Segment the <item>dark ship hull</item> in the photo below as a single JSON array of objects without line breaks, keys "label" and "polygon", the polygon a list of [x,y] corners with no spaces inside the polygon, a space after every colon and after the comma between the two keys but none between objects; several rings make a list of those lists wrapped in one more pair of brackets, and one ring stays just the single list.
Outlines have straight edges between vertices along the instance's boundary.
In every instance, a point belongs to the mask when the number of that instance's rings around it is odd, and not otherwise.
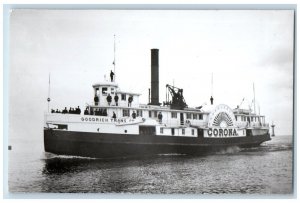
[{"label": "dark ship hull", "polygon": [[221,138],[188,137],[165,136],[145,135],[129,135],[95,133],[79,132],[60,130],[44,129],[44,143],[45,151],[61,155],[67,155],[88,157],[101,158],[123,157],[138,156],[145,156],[159,154],[167,154],[171,153],[186,154],[199,155],[224,149],[235,146],[242,147],[248,147],[257,146],[266,141],[271,140],[269,133],[262,135],[241,137]]}]

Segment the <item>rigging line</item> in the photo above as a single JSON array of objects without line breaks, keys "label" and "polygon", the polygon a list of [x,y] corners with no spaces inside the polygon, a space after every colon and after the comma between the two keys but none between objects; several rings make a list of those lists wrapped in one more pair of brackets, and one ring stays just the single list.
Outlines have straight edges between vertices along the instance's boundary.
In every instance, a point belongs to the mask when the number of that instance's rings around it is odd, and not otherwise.
[{"label": "rigging line", "polygon": [[49,74],[49,79],[48,92],[48,98],[50,98],[50,72]]},{"label": "rigging line", "polygon": [[211,95],[213,98],[213,74],[212,72],[211,81]]},{"label": "rigging line", "polygon": [[114,63],[113,61],[114,69],[114,75],[115,73],[114,77],[114,81],[116,81],[116,74],[115,70],[116,66],[116,60],[115,55],[116,51],[116,47],[115,34],[114,37]]}]

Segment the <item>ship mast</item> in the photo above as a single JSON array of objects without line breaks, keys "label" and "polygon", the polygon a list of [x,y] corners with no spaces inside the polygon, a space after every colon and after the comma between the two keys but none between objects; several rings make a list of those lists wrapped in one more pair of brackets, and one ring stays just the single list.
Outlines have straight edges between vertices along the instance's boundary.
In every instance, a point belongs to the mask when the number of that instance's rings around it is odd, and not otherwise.
[{"label": "ship mast", "polygon": [[48,104],[48,114],[49,112],[49,105],[51,100],[50,97],[50,72],[49,74],[49,79],[48,92],[48,96],[47,100]]},{"label": "ship mast", "polygon": [[256,107],[255,104],[256,106],[255,102],[256,104],[255,97],[255,87],[253,82],[253,89],[254,101],[253,99],[254,107],[254,114],[256,114]]},{"label": "ship mast", "polygon": [[211,96],[213,96],[213,74],[212,72],[211,81]]},{"label": "ship mast", "polygon": [[116,74],[115,70],[116,66],[116,59],[115,58],[116,48],[115,35],[114,36],[114,59],[113,63],[114,67],[114,83],[116,80]]},{"label": "ship mast", "polygon": [[211,95],[210,102],[211,100],[211,105],[213,105],[213,74],[212,72],[211,83]]}]

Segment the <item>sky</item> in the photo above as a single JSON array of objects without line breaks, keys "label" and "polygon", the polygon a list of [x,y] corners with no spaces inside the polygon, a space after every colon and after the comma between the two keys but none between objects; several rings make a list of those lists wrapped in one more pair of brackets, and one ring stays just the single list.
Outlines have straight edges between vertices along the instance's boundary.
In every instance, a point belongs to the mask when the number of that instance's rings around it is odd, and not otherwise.
[{"label": "sky", "polygon": [[93,91],[92,84],[102,81],[109,76],[109,71],[113,70],[114,50],[114,34],[116,49],[116,80],[121,90],[141,93],[140,102],[146,104],[148,100],[148,89],[151,85],[150,70],[151,70],[150,51],[153,47],[159,49],[160,103],[165,100],[166,90],[165,85],[170,84],[183,89],[186,102],[191,107],[209,104],[209,97],[213,94],[215,104],[227,104],[233,109],[244,100],[242,106],[247,109],[253,98],[253,83],[255,87],[256,111],[266,116],[266,121],[276,125],[275,133],[279,135],[291,135],[293,119],[293,54],[294,12],[286,10],[225,10],[78,10],[24,10],[20,9],[10,12],[9,55],[9,123],[10,135],[19,136],[25,131],[42,137],[44,114],[47,110],[47,102],[49,82],[49,74],[51,75],[50,92],[50,108],[60,109],[79,106],[83,109],[87,103],[93,103]]}]

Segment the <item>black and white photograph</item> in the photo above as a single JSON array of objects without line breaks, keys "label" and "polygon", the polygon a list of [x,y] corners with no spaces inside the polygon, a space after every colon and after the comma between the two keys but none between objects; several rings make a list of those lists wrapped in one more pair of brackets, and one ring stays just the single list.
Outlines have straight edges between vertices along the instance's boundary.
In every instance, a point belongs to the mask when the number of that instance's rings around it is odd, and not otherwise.
[{"label": "black and white photograph", "polygon": [[70,8],[9,8],[7,37],[8,43],[6,75],[8,99],[8,117],[5,150],[7,154],[7,198],[38,194],[45,198],[49,195],[70,194],[105,195],[133,197],[140,195],[147,197],[182,195],[197,198],[221,197],[226,194],[233,198],[254,197],[283,197],[292,198],[295,193],[294,158],[295,52],[295,10],[292,6],[285,9],[200,9],[124,9],[116,7],[112,9],[80,9]]}]

